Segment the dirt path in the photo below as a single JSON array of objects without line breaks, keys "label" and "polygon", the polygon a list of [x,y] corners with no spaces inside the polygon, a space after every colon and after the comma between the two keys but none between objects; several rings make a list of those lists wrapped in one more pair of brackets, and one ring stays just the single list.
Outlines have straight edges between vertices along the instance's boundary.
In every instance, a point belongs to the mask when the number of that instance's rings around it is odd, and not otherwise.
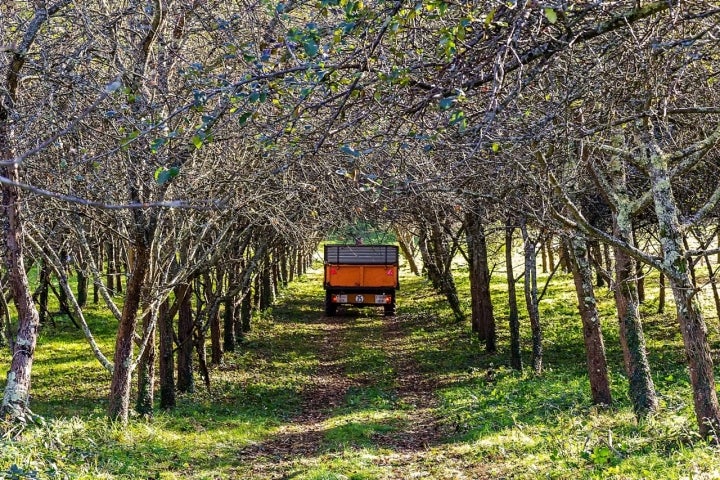
[{"label": "dirt path", "polygon": [[262,479],[280,479],[287,478],[293,462],[298,458],[317,455],[321,448],[325,429],[324,422],[330,417],[333,408],[341,405],[349,388],[360,383],[347,377],[343,371],[342,361],[343,330],[349,327],[340,318],[334,317],[324,317],[316,324],[322,339],[317,346],[318,350],[319,366],[311,380],[311,385],[303,395],[300,414],[291,419],[289,423],[282,425],[271,439],[265,442],[249,446],[239,452],[243,460],[253,465],[253,474]]},{"label": "dirt path", "polygon": [[396,317],[385,317],[384,322],[382,348],[390,360],[395,374],[395,386],[398,403],[409,407],[412,411],[412,423],[407,424],[404,429],[385,436],[378,442],[380,446],[391,449],[411,459],[431,446],[437,445],[445,436],[441,419],[436,416],[435,410],[439,402],[435,393],[435,382],[421,372],[419,364],[413,359],[413,344],[406,336],[402,328],[403,316]]},{"label": "dirt path", "polygon": [[[272,437],[263,442],[245,448],[238,452],[244,463],[252,464],[252,478],[273,479],[295,478],[304,468],[300,463],[315,459],[321,463],[325,457],[343,455],[343,450],[329,450],[325,437],[332,419],[342,407],[346,407],[348,391],[353,388],[371,387],[379,374],[367,371],[367,375],[347,375],[345,359],[352,337],[357,349],[358,323],[352,317],[335,317],[324,317],[316,324],[319,341],[315,344],[319,364],[303,396],[300,413],[278,429]],[[438,399],[435,393],[436,383],[429,375],[424,374],[413,357],[413,350],[417,347],[408,336],[403,317],[384,317],[378,333],[361,339],[363,348],[382,352],[391,367],[389,382],[392,386],[393,405],[389,408],[395,418],[408,419],[385,432],[373,432],[370,439],[371,449],[376,455],[372,463],[384,473],[378,478],[391,479],[407,479],[407,472],[422,472],[427,470],[427,452],[434,448],[446,449],[443,440],[448,438],[447,428],[437,414]],[[424,478],[467,478],[454,476],[438,477],[429,472]],[[443,457],[453,456],[450,452],[444,452]]]}]

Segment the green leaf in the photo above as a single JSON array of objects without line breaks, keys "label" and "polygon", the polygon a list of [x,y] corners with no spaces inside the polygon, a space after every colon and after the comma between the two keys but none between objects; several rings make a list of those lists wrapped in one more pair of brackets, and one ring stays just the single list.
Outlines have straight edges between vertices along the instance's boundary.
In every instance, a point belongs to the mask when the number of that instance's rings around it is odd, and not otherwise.
[{"label": "green leaf", "polygon": [[156,139],[152,141],[150,145],[151,151],[151,153],[156,154],[162,147],[166,143],[166,139],[164,138],[156,138]]},{"label": "green leaf", "polygon": [[340,150],[345,153],[352,155],[354,157],[358,157],[360,156],[360,152],[354,149],[350,146],[346,144],[341,147]]},{"label": "green leaf", "polygon": [[313,58],[318,54],[319,46],[313,38],[306,38],[303,44],[304,50],[307,56]]},{"label": "green leaf", "polygon": [[485,26],[489,26],[493,21],[497,9],[493,8],[485,17],[485,21],[484,22]]},{"label": "green leaf", "polygon": [[134,130],[128,134],[121,142],[120,146],[123,150],[127,149],[128,145],[139,136],[140,132],[138,130]]},{"label": "green leaf", "polygon": [[191,140],[192,144],[194,145],[196,149],[200,149],[202,146],[204,142],[203,137],[202,139],[200,135],[194,135]]},{"label": "green leaf", "polygon": [[252,116],[252,112],[246,112],[239,116],[239,118],[238,121],[240,125],[244,125],[247,121]]},{"label": "green leaf", "polygon": [[459,110],[452,113],[449,121],[450,125],[458,125],[462,131],[467,125],[467,121],[464,112]]},{"label": "green leaf", "polygon": [[494,142],[493,144],[492,142],[491,148],[494,153],[498,153],[500,149],[500,145],[498,143]]},{"label": "green leaf", "polygon": [[440,108],[441,110],[445,110],[449,109],[453,105],[455,101],[455,97],[445,97],[447,98],[442,98],[439,103]]},{"label": "green leaf", "polygon": [[180,167],[174,166],[169,169],[163,167],[159,167],[154,173],[154,178],[159,185],[163,185],[172,179],[178,176],[180,171]]},{"label": "green leaf", "polygon": [[553,8],[547,7],[544,9],[544,13],[549,23],[554,24],[557,22],[557,14]]}]

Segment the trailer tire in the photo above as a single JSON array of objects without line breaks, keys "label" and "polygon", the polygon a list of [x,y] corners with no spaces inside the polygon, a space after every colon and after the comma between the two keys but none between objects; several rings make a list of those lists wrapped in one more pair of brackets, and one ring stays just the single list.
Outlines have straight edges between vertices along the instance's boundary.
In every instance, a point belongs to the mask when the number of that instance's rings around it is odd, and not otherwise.
[{"label": "trailer tire", "polygon": [[394,303],[387,305],[384,306],[384,316],[395,316],[396,312],[396,307]]},{"label": "trailer tire", "polygon": [[327,298],[325,304],[325,312],[326,316],[331,317],[336,315],[337,311],[337,305],[332,303],[329,298]]}]

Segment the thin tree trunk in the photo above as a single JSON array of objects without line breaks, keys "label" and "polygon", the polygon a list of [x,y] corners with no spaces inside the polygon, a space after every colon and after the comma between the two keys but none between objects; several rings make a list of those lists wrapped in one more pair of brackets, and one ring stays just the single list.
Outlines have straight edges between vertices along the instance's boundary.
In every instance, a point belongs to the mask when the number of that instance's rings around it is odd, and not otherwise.
[{"label": "thin tree trunk", "polygon": [[[174,374],[174,335],[173,322],[174,314],[169,314],[169,300],[166,299],[161,305],[158,312],[159,318],[158,322],[159,330],[159,348],[160,352],[159,365],[160,399],[160,407],[163,409],[170,409],[176,407],[176,396]],[[176,302],[182,301],[176,297]]]},{"label": "thin tree trunk", "polygon": [[[234,326],[235,303],[235,299],[232,295],[228,294],[224,301],[223,320],[223,348],[225,352],[234,352],[236,347],[236,338]],[[233,286],[238,280],[234,267],[230,267],[227,272],[228,291],[233,288]]]},{"label": "thin tree trunk", "polygon": [[660,271],[659,276],[659,285],[658,302],[658,306],[657,313],[661,314],[665,312],[666,296],[666,278],[664,273]]},{"label": "thin tree trunk", "polygon": [[106,275],[106,284],[108,289],[114,294],[116,294],[115,287],[114,277],[115,273],[114,253],[114,246],[112,241],[108,241],[104,243],[106,244],[105,252],[107,256]]},{"label": "thin tree trunk", "polygon": [[553,246],[553,236],[549,234],[547,241],[547,248],[549,264],[549,270],[551,271],[555,269],[556,262],[555,257],[555,252]]},{"label": "thin tree trunk", "polygon": [[605,286],[605,279],[600,272],[603,264],[603,251],[598,241],[594,241],[592,242],[588,242],[588,248],[595,252],[595,257],[597,261],[595,269],[596,269],[596,286],[599,288]]},{"label": "thin tree trunk", "polygon": [[[114,274],[115,285],[114,289],[117,294],[123,294],[122,273],[123,269],[122,268],[123,262],[121,259],[121,254],[122,250],[119,245],[114,247],[113,252],[114,258],[113,263],[115,276]],[[133,265],[135,264],[133,261]]]},{"label": "thin tree trunk", "polygon": [[414,275],[419,276],[420,272],[416,261],[409,244],[411,240],[405,232],[401,232],[399,228],[395,229],[396,236],[400,250],[410,270]]},{"label": "thin tree trunk", "polygon": [[513,254],[513,234],[515,227],[509,218],[506,223],[505,234],[505,246],[506,268],[508,291],[509,313],[510,347],[510,362],[513,369],[520,371],[523,369],[520,343],[520,328],[515,281],[513,270],[513,264],[512,260]]},{"label": "thin tree trunk", "polygon": [[110,418],[126,423],[128,419],[133,355],[134,338],[137,321],[137,313],[141,298],[147,270],[151,259],[151,250],[147,241],[147,236],[139,232],[135,239],[136,259],[127,287],[122,313],[116,337],[113,374],[110,388],[109,411]]},{"label": "thin tree trunk", "polygon": [[51,271],[50,267],[45,259],[42,259],[39,278],[40,283],[37,290],[38,300],[39,320],[40,324],[45,324],[49,319],[48,303],[49,297],[49,290],[51,279]]},{"label": "thin tree trunk", "polygon": [[[639,312],[639,304],[634,276],[635,271],[634,262],[624,251],[616,248],[615,253],[616,284],[615,297],[619,321],[621,346],[623,350],[626,372],[629,379],[629,391],[634,410],[639,417],[643,417],[657,409],[658,401],[651,375],[642,325]],[[632,242],[631,230],[625,228],[626,236],[615,234],[619,237]]]},{"label": "thin tree trunk", "polygon": [[150,338],[138,364],[138,390],[136,404],[136,410],[141,416],[152,417],[153,413],[154,397],[155,371],[156,346],[155,343],[155,330],[153,323],[152,314],[158,314],[147,310],[143,317],[143,336],[149,336]]},{"label": "thin tree trunk", "polygon": [[720,319],[720,293],[718,290],[716,274],[717,274],[717,270],[714,270],[710,260],[710,256],[707,254],[703,254],[704,259],[708,273],[713,294],[714,303],[715,305],[716,317]]},{"label": "thin tree trunk", "polygon": [[[539,314],[536,269],[536,246],[534,241],[529,235],[525,221],[523,220],[520,225],[524,243],[525,263],[524,288],[526,302],[532,333],[532,350],[531,361],[535,374],[541,374],[543,367],[543,356],[542,333]],[[569,263],[569,256],[565,247],[567,257],[565,261]]]},{"label": "thin tree trunk", "polygon": [[588,245],[584,237],[576,233],[570,241],[571,264],[578,300],[578,305],[583,327],[583,333],[591,392],[594,405],[612,405],[609,376],[607,366],[606,354],[599,315],[592,280],[592,271],[588,258]]},{"label": "thin tree trunk", "polygon": [[[249,286],[247,290],[243,295],[241,303],[240,314],[240,318],[239,318],[241,326],[240,331],[240,338],[244,337],[244,334],[250,332],[251,328],[252,310],[252,293]],[[239,333],[236,329],[236,335]]]},{"label": "thin tree trunk", "polygon": [[194,387],[192,353],[194,344],[193,341],[193,332],[194,326],[191,299],[191,288],[189,284],[183,284],[176,287],[176,298],[181,299],[178,312],[178,340],[177,371],[177,391],[184,393],[193,393]]},{"label": "thin tree trunk", "polygon": [[490,293],[490,275],[487,254],[487,246],[484,228],[477,215],[473,212],[468,212],[466,216],[466,225],[468,249],[470,268],[470,282],[473,331],[477,332],[480,339],[485,341],[485,348],[487,352],[494,352],[496,348],[496,329],[492,301]]},{"label": "thin tree trunk", "polygon": [[[103,242],[99,242],[97,250],[97,257],[96,265],[99,265],[99,269],[102,270],[103,250]],[[93,281],[93,303],[98,305],[99,301],[99,286],[97,281]]]},{"label": "thin tree trunk", "polygon": [[78,304],[81,308],[85,307],[87,303],[88,293],[88,281],[87,277],[82,269],[76,269],[77,277],[77,300]]}]

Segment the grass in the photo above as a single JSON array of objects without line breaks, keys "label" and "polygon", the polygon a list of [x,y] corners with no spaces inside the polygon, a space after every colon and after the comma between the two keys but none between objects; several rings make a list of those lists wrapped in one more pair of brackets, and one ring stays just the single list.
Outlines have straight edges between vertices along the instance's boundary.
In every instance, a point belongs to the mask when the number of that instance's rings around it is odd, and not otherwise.
[{"label": "grass", "polygon": [[[226,354],[224,363],[211,369],[212,389],[181,396],[176,410],[157,413],[151,421],[133,417],[125,428],[105,420],[109,376],[93,357],[80,332],[65,318],[42,328],[33,374],[32,407],[46,422],[28,428],[19,441],[0,440],[0,478],[197,478],[268,478],[271,472],[295,479],[477,478],[696,479],[720,478],[720,457],[716,448],[698,438],[682,344],[672,313],[657,315],[653,277],[647,280],[648,298],[642,309],[650,359],[661,403],[660,413],[639,423],[633,415],[624,378],[612,298],[606,288],[598,291],[615,404],[607,410],[594,407],[590,399],[580,325],[570,276],[557,274],[540,306],[545,338],[545,371],[541,377],[508,369],[506,293],[502,272],[496,272],[493,293],[498,332],[498,354],[486,354],[466,324],[455,324],[443,301],[423,280],[404,273],[398,302],[401,354],[388,348],[379,310],[348,311],[330,330],[321,318],[323,296],[318,273],[312,272],[290,286],[271,310],[255,319],[254,328],[238,352]],[[443,428],[437,441],[402,449],[394,447],[393,439],[410,430],[417,418],[416,407],[398,394],[398,355],[407,355],[421,374],[432,381],[436,401],[427,407]],[[336,401],[315,407],[318,441],[308,453],[262,450],[295,438],[302,440],[302,426],[296,423],[318,389],[318,376],[329,372],[345,382]],[[86,313],[103,351],[111,352],[116,324],[100,307],[90,307]],[[460,264],[456,278],[462,298],[468,298],[467,272]],[[717,320],[708,320],[714,353],[720,348]],[[524,359],[529,360],[529,327],[522,311]],[[0,364],[10,364],[7,348],[0,353]],[[287,431],[298,428],[294,438]]]}]

